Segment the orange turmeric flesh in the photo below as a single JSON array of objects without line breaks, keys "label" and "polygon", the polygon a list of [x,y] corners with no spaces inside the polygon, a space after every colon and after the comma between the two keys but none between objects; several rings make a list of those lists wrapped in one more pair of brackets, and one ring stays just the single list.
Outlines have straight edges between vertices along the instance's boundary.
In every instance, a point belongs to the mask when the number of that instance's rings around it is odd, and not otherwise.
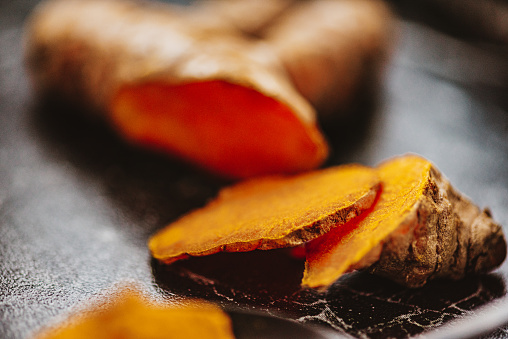
[{"label": "orange turmeric flesh", "polygon": [[59,327],[46,331],[37,337],[37,339],[135,339],[141,338],[148,339],[190,338],[203,339],[234,339],[231,321],[227,314],[218,307],[210,303],[198,300],[192,300],[182,306],[168,306],[160,304],[154,304],[141,298],[137,293],[125,291],[104,310],[100,309],[92,309],[82,316],[78,315]]},{"label": "orange turmeric flesh", "polygon": [[378,172],[383,184],[383,188],[378,201],[371,210],[344,227],[337,227],[323,236],[306,244],[306,265],[302,285],[315,288],[327,288],[344,273],[356,269],[369,268],[371,272],[377,273],[409,287],[420,287],[432,278],[444,278],[459,279],[470,273],[487,272],[501,264],[506,255],[506,243],[500,226],[492,221],[490,214],[486,210],[482,211],[451,187],[449,183],[429,161],[415,155],[408,155],[389,160],[378,167]]},{"label": "orange turmeric flesh", "polygon": [[315,124],[304,123],[285,105],[250,88],[218,80],[173,85],[158,83],[144,83],[139,85],[127,86],[120,90],[113,101],[111,110],[114,123],[128,138],[137,143],[162,150],[221,175],[234,178],[242,178],[268,174],[301,172],[318,167],[326,156],[327,146]]},{"label": "orange turmeric flesh", "polygon": [[181,218],[156,234],[149,240],[149,247],[154,258],[167,263],[191,256],[201,256],[224,251],[231,252],[250,251],[256,249],[269,249],[296,246],[315,238],[327,232],[333,227],[343,224],[367,210],[373,203],[380,187],[379,178],[374,170],[360,165],[348,165],[335,167],[291,177],[268,177],[251,180],[221,191],[218,197],[208,205]]}]

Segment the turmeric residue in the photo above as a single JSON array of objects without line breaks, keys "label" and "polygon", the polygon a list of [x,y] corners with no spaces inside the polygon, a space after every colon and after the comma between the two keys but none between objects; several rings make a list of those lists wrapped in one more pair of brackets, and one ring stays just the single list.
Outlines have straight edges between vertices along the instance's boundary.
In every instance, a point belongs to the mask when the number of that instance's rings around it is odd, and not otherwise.
[{"label": "turmeric residue", "polygon": [[372,272],[382,275],[410,287],[421,286],[431,278],[447,278],[458,279],[469,273],[486,272],[496,267],[504,260],[506,253],[506,246],[501,227],[493,222],[487,212],[481,211],[468,200],[455,191],[430,162],[417,156],[408,155],[387,161],[379,167],[378,172],[383,183],[383,189],[378,202],[363,218],[353,221],[346,231],[340,226],[325,235],[307,244],[306,265],[302,284],[309,287],[326,288],[344,273],[351,270],[369,267]]},{"label": "turmeric residue", "polygon": [[223,190],[216,199],[205,207],[187,215],[171,224],[151,238],[149,247],[154,257],[168,263],[187,257],[206,255],[222,251],[235,252],[296,246],[315,238],[327,232],[333,227],[343,224],[359,215],[373,204],[380,186],[379,179],[375,170],[358,165],[335,167],[300,175],[288,177],[271,177],[251,180]]},{"label": "turmeric residue", "polygon": [[191,300],[183,305],[175,306],[168,306],[147,301],[136,292],[126,290],[104,310],[100,309],[89,310],[85,315],[77,315],[59,327],[45,332],[36,338],[41,339],[127,339],[136,339],[140,338],[151,339],[182,338],[211,339],[234,339],[231,321],[227,314],[214,304],[198,300]]}]

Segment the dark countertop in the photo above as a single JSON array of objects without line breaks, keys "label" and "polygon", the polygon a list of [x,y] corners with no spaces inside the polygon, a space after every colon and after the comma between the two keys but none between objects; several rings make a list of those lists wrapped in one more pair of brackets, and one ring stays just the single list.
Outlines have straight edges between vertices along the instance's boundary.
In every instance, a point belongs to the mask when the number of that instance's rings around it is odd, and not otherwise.
[{"label": "dark countertop", "polygon": [[[106,126],[77,112],[79,108],[60,102],[41,102],[34,99],[23,68],[21,39],[23,21],[37,1],[0,1],[0,338],[21,339],[87,302],[125,284],[134,283],[155,297],[173,301],[189,296],[215,301],[231,311],[239,338],[260,337],[253,332],[253,323],[264,324],[272,337],[282,337],[280,332],[309,337],[308,333],[291,322],[273,318],[291,319],[307,326],[314,324],[325,331],[321,335],[332,338],[348,334],[357,337],[379,338],[416,336],[423,332],[430,337],[451,338],[474,336],[491,331],[487,338],[508,338],[508,300],[506,293],[508,263],[489,275],[472,277],[456,282],[433,282],[420,289],[408,290],[383,279],[363,273],[355,273],[342,278],[325,295],[299,289],[303,265],[279,251],[221,255],[189,260],[166,267],[152,261],[146,247],[146,240],[155,231],[189,210],[202,205],[226,184],[165,157],[134,148],[124,143]],[[499,223],[508,228],[508,61],[505,45],[483,35],[471,40],[461,27],[443,31],[442,21],[428,20],[417,10],[394,3],[400,11],[399,40],[385,80],[370,105],[359,105],[355,116],[324,127],[334,151],[328,165],[355,161],[371,166],[391,156],[409,152],[418,153],[434,162],[456,187],[481,206],[488,206]]]}]

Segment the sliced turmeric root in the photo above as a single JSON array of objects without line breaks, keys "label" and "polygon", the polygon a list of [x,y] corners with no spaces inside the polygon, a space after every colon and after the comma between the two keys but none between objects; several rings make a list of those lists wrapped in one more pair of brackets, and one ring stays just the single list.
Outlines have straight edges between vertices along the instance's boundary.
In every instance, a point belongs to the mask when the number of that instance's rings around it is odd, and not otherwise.
[{"label": "sliced turmeric root", "polygon": [[212,20],[189,23],[190,14],[168,7],[121,1],[85,0],[54,0],[41,5],[29,22],[27,40],[27,62],[36,88],[41,92],[52,91],[94,107],[106,114],[107,118],[124,137],[136,144],[161,150],[216,174],[232,178],[243,178],[266,174],[295,173],[319,167],[326,158],[328,153],[327,144],[317,126],[314,110],[293,86],[278,59],[266,45],[237,37],[227,26],[221,26]]},{"label": "sliced turmeric root", "polygon": [[102,339],[136,339],[140,338],[151,339],[179,338],[230,339],[234,338],[231,321],[227,314],[214,304],[199,300],[189,300],[183,305],[170,307],[162,304],[155,304],[144,299],[136,292],[125,290],[104,309],[96,309],[88,310],[85,315],[78,315],[56,328],[48,330],[36,337],[39,339],[87,339],[91,338]]},{"label": "sliced turmeric root", "polygon": [[223,190],[216,199],[205,207],[188,214],[154,235],[149,242],[149,247],[153,257],[168,264],[190,256],[202,256],[222,251],[235,252],[296,246],[315,238],[327,232],[332,228],[345,223],[359,215],[373,204],[380,186],[376,172],[372,169],[357,165],[336,167],[291,177],[273,177],[254,179]]},{"label": "sliced turmeric root", "polygon": [[384,185],[379,200],[371,211],[343,226],[335,228],[323,236],[307,244],[306,265],[302,285],[315,288],[327,288],[345,272],[355,269],[368,268],[373,272],[410,287],[420,287],[432,278],[446,278],[459,279],[470,273],[487,272],[501,264],[506,256],[506,243],[500,226],[494,222],[487,211],[481,211],[475,205],[452,188],[449,183],[429,161],[416,156],[409,155],[390,160],[380,165],[378,172]]}]

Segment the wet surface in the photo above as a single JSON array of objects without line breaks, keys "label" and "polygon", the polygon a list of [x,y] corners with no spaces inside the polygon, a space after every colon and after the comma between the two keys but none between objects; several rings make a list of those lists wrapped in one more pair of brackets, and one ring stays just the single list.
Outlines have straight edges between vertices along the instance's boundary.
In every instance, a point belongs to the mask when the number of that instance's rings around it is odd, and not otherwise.
[{"label": "wet surface", "polygon": [[[386,280],[363,273],[356,273],[343,277],[326,293],[299,289],[304,264],[282,251],[214,255],[206,258],[195,258],[166,266],[151,260],[145,243],[153,232],[185,213],[206,203],[225,183],[161,155],[138,149],[121,141],[110,128],[73,105],[61,101],[43,102],[34,98],[22,64],[22,22],[36,2],[30,1],[3,2],[0,6],[0,336],[7,339],[25,338],[42,327],[61,318],[90,299],[126,283],[134,283],[157,298],[175,302],[184,297],[200,297],[217,302],[231,312],[240,338],[259,337],[259,328],[268,337],[292,330],[309,337],[299,326],[316,325],[328,331],[322,336],[339,337],[345,334],[371,338],[410,337],[425,332],[450,337],[474,336],[486,330],[495,332],[489,338],[508,338],[508,328],[500,325],[508,320],[507,263],[493,274],[468,278],[458,282],[434,282],[420,289],[408,290]],[[419,21],[400,20],[398,44],[374,104],[358,105],[357,116],[324,127],[335,150],[328,165],[356,161],[370,166],[394,155],[410,152],[421,154],[434,162],[456,187],[482,206],[489,206],[496,220],[508,227],[508,112],[508,63],[503,46],[468,41],[454,34],[446,34]],[[466,325],[446,327],[462,317]]]}]

